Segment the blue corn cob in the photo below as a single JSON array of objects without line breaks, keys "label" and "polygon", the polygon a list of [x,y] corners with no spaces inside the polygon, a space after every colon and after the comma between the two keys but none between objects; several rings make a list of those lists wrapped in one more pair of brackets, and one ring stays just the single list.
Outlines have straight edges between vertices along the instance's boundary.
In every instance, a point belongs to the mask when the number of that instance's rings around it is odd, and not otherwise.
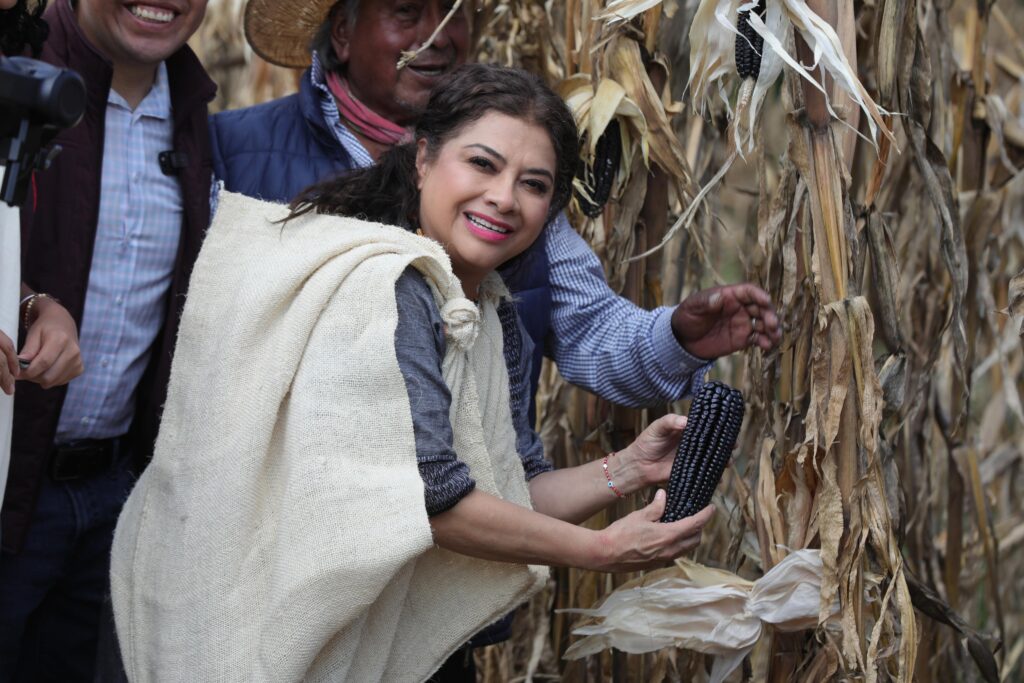
[{"label": "blue corn cob", "polygon": [[[739,13],[737,23],[737,35],[735,39],[735,58],[738,74],[741,80],[750,78],[756,81],[759,73],[761,61],[761,54],[763,47],[763,39],[749,24],[750,10]],[[762,19],[765,13],[765,0],[761,0],[755,10]]]},{"label": "blue corn cob", "polygon": [[745,405],[740,392],[720,382],[708,382],[694,398],[671,472],[667,490],[666,507],[661,522],[671,522],[693,515],[708,505],[725,469],[741,428]]}]

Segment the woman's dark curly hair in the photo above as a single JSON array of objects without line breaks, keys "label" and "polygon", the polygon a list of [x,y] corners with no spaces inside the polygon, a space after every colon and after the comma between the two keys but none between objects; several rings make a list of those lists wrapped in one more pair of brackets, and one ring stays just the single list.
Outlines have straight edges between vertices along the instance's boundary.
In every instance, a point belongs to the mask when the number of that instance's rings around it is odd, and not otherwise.
[{"label": "woman's dark curly hair", "polygon": [[17,0],[16,4],[9,10],[0,10],[0,55],[13,56],[21,55],[28,47],[31,51],[32,56],[38,56],[49,33],[49,27],[41,17],[47,3],[42,0],[36,3],[33,10],[28,11],[28,0]]},{"label": "woman's dark curly hair", "polygon": [[[486,64],[470,64],[458,68],[443,79],[432,91],[428,103],[415,128],[414,141],[426,140],[428,159],[433,160],[445,142],[455,136],[465,127],[491,112],[498,112],[541,127],[548,132],[556,156],[556,166],[548,221],[557,216],[570,200],[578,156],[578,135],[574,118],[563,101],[536,76],[521,70]],[[376,165],[316,184],[304,190],[292,201],[289,219],[311,212],[359,217],[367,220],[413,228],[419,211],[419,192],[417,187],[416,142],[394,146],[381,157]]]}]

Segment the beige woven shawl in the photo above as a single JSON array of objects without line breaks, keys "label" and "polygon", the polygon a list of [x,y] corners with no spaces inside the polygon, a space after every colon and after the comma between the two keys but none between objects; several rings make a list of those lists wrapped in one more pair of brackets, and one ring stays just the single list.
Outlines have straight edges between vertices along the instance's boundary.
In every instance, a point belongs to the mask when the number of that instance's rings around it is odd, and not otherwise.
[{"label": "beige woven shawl", "polygon": [[153,460],[128,499],[115,534],[111,578],[117,630],[129,678],[135,681],[422,681],[469,636],[521,602],[544,582],[546,569],[476,560],[434,547],[416,461],[409,400],[392,345],[397,317],[393,284],[410,263],[422,272],[431,286],[447,326],[448,348],[442,369],[453,396],[451,415],[457,452],[482,490],[529,507],[522,467],[514,447],[500,327],[492,295],[478,307],[465,299],[440,246],[399,229],[336,217],[308,216],[281,227],[282,207],[222,192],[217,215],[195,267],[177,344],[166,406]]}]

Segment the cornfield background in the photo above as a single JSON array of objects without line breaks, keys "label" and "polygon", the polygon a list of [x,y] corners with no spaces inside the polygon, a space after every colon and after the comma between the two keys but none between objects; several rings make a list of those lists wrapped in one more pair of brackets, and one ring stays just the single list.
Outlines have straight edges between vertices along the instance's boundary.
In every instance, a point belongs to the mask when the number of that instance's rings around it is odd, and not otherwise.
[{"label": "cornfield background", "polygon": [[[744,390],[749,407],[738,449],[716,496],[717,514],[694,559],[755,579],[796,548],[820,548],[825,566],[823,593],[840,598],[841,612],[812,631],[794,635],[767,632],[731,680],[1024,681],[1024,408],[1024,323],[1024,52],[1022,0],[767,0],[766,22],[788,20],[779,49],[807,64],[815,46],[829,48],[809,11],[836,29],[835,70],[810,70],[820,89],[788,66],[778,75],[741,85],[728,55],[734,39],[713,16],[716,9],[735,24],[739,0],[479,0],[463,3],[473,18],[476,58],[529,68],[557,86],[576,111],[591,165],[615,164],[614,178],[580,180],[580,190],[590,197],[604,181],[612,199],[591,219],[575,204],[573,222],[603,260],[612,287],[644,307],[673,303],[707,285],[749,279],[769,291],[785,319],[785,340],[775,353],[754,351],[718,361],[712,375]],[[613,650],[577,661],[562,660],[574,619],[561,608],[588,607],[631,578],[559,569],[546,593],[521,609],[511,642],[477,651],[482,681],[699,681],[707,678],[707,657],[684,649],[629,656]],[[626,445],[648,422],[666,410],[686,411],[686,403],[639,411],[613,406],[562,382],[553,366],[544,368],[540,427],[551,458],[564,467]],[[299,74],[264,64],[248,50],[241,32],[242,0],[211,0],[205,24],[192,42],[220,87],[216,109],[244,106],[293,92]],[[589,523],[600,526],[645,504],[637,494]]]}]

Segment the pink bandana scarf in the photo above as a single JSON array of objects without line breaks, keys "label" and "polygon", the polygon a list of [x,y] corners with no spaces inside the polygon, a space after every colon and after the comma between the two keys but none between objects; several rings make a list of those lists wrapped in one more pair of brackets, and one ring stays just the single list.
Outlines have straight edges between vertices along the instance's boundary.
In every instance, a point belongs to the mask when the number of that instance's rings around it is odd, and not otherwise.
[{"label": "pink bandana scarf", "polygon": [[334,73],[329,73],[326,78],[327,87],[335,98],[341,118],[363,136],[377,143],[391,146],[413,140],[411,131],[382,117],[368,108],[353,95],[346,80]]}]

